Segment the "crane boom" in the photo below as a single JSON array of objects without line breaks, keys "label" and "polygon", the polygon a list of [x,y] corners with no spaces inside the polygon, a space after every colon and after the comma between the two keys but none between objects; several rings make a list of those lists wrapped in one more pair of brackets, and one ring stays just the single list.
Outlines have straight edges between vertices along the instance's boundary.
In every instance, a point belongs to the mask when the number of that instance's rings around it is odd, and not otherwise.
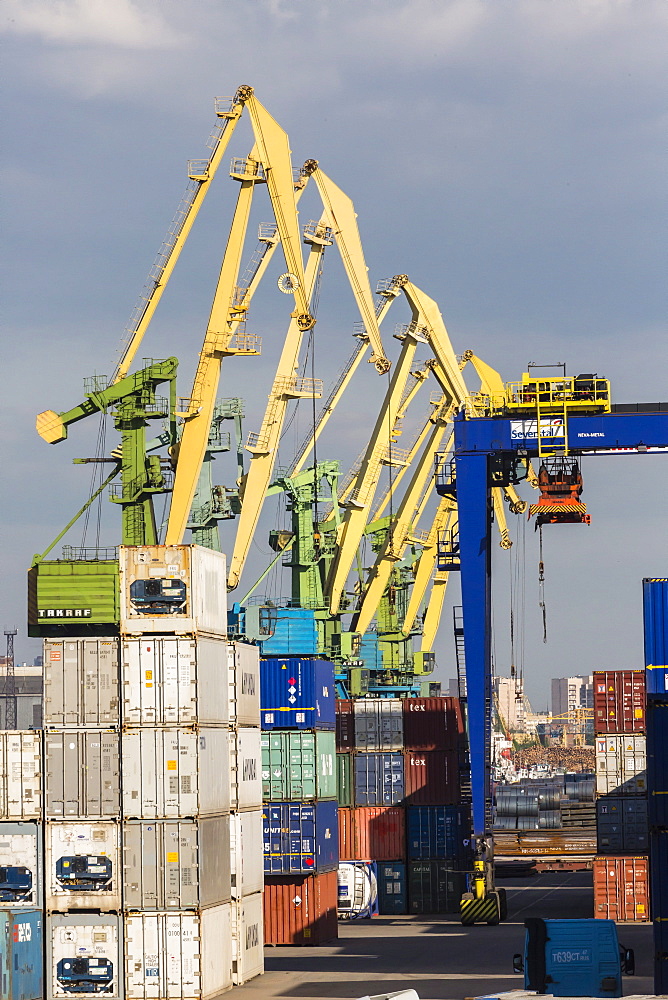
[{"label": "crane boom", "polygon": [[330,603],[330,614],[334,615],[339,612],[346,580],[362,537],[383,464],[387,459],[391,441],[386,440],[390,428],[390,436],[395,429],[398,412],[402,401],[418,341],[421,337],[414,331],[409,330],[404,334],[400,357],[392,377],[351,493],[346,502],[347,509],[342,525],[337,554],[334,561],[327,586]]},{"label": "crane boom", "polygon": [[[438,539],[441,532],[450,528],[457,518],[456,501],[450,497],[442,497],[437,508],[431,527],[422,540],[422,552],[416,561],[414,584],[402,628],[404,634],[409,635],[413,629],[414,624],[431,580],[445,588],[449,575],[449,571],[438,571],[434,574],[437,559]],[[426,634],[423,622],[423,634],[421,649],[427,651],[432,649],[436,631],[430,621],[430,634]]]},{"label": "crane boom", "polygon": [[[317,397],[320,382],[297,377],[299,353],[304,329],[300,324],[298,316],[293,314],[279,361],[260,431],[256,434],[250,435],[246,447],[252,456],[248,472],[242,485],[243,494],[234,547],[228,570],[228,589],[233,590],[238,585],[257,526],[267,490],[271,481],[278,445],[287,407],[290,399]],[[331,245],[323,222],[322,232],[310,235],[311,250],[305,272],[305,286],[309,301],[315,286],[325,247]]]},{"label": "crane boom", "polygon": [[207,161],[190,161],[189,166],[190,183],[150,273],[146,287],[136,306],[126,330],[126,340],[112,382],[120,381],[127,375],[194,223],[240,118],[246,101],[252,92],[252,88],[244,85],[239,88],[227,107],[225,98],[216,99],[216,113],[224,121],[212,134],[209,143],[212,151]]},{"label": "crane boom", "polygon": [[236,285],[255,184],[262,179],[256,168],[242,179],[207,328],[194,380],[190,399],[181,414],[185,420],[178,455],[172,500],[165,541],[167,545],[182,544],[208,441],[219,380],[222,356],[237,353],[259,353],[246,343],[232,346],[231,341],[240,319],[244,314],[232,305],[233,290]]},{"label": "crane boom", "polygon": [[[398,507],[384,543],[368,576],[360,608],[353,618],[351,626],[353,630],[364,634],[368,629],[387,586],[395,563],[402,558],[416,517],[416,511],[426,483],[433,472],[433,456],[435,451],[439,451],[442,439],[453,416],[453,406],[445,404],[432,416],[431,431],[415,468],[408,487]],[[448,449],[453,444],[449,440]]]},{"label": "crane boom", "polygon": [[[316,421],[316,426],[307,436],[300,447],[288,473],[291,477],[297,475],[302,469],[314,445],[319,438],[334,410],[344,393],[363,358],[370,344],[369,336],[365,332],[360,338],[357,346],[346,363],[319,414]],[[400,292],[400,288],[391,284],[383,293],[384,299],[376,313],[378,326],[380,326],[391,304]]]},{"label": "crane boom", "polygon": [[267,184],[288,272],[286,276],[295,301],[295,311],[293,315],[300,330],[305,331],[311,328],[315,321],[310,311],[309,296],[306,291],[300,232],[296,208],[291,155],[288,135],[252,93],[245,102],[252,122],[258,154],[258,159],[265,169]]},{"label": "crane boom", "polygon": [[384,374],[389,370],[391,363],[385,356],[380,335],[379,325],[375,310],[361,241],[353,202],[316,164],[311,174],[317,186],[354,295],[356,299],[366,333],[370,340],[373,352],[369,361],[374,364],[379,373]]}]

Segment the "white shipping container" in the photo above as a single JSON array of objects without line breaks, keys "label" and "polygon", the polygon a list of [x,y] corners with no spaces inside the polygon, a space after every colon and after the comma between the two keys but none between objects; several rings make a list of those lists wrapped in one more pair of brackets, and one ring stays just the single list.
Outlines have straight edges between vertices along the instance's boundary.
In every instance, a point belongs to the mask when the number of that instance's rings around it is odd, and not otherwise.
[{"label": "white shipping container", "polygon": [[227,636],[227,568],[225,554],[200,546],[194,545],[156,546],[121,546],[119,551],[121,632],[132,634],[174,633],[179,634],[205,633],[222,636]]},{"label": "white shipping container", "polygon": [[[81,913],[77,914],[51,914],[46,917],[46,986],[47,1000],[65,997],[78,1000],[121,1000],[123,996],[121,952],[121,918],[114,914]],[[85,989],[86,982],[95,984],[97,988]]]},{"label": "white shipping container", "polygon": [[36,823],[15,823],[5,822],[0,824],[0,908],[15,908],[20,906],[39,908],[43,907],[42,888],[40,829]]},{"label": "white shipping container", "polygon": [[42,744],[40,731],[0,731],[0,820],[27,820],[40,818],[42,806]]},{"label": "white shipping container", "polygon": [[646,737],[632,734],[596,736],[596,790],[599,795],[613,794],[617,796],[642,795],[647,794],[646,755]]},{"label": "white shipping container", "polygon": [[118,725],[119,721],[119,640],[115,637],[97,638],[69,637],[61,640],[45,639],[43,647],[44,679],[43,721],[45,726],[71,726],[78,727],[91,726],[101,728]]},{"label": "white shipping container", "polygon": [[118,818],[120,811],[120,737],[118,732],[113,730],[71,730],[45,732],[44,801],[44,815],[49,818],[79,818],[83,819],[104,818]]},{"label": "white shipping container", "polygon": [[212,638],[189,639],[146,635],[143,639],[125,637],[122,644],[121,667],[123,695],[123,721],[126,726],[186,726],[196,724],[211,726],[227,726],[229,719],[229,700],[225,682],[228,669],[228,644],[224,640]]},{"label": "white shipping container", "polygon": [[232,986],[232,960],[231,903],[205,910],[201,914],[186,912],[129,913],[125,920],[125,1000],[213,1000]]},{"label": "white shipping container", "polygon": [[399,699],[379,698],[363,698],[354,701],[355,745],[356,749],[379,750],[402,750],[404,745],[403,722],[403,701]]},{"label": "white shipping container", "polygon": [[253,728],[240,728],[230,732],[230,771],[231,791],[230,795],[231,809],[235,811],[255,810],[262,807],[261,730]]},{"label": "white shipping container", "polygon": [[264,849],[262,809],[230,814],[231,894],[234,899],[263,891],[264,881]]},{"label": "white shipping container", "polygon": [[120,830],[118,822],[74,822],[50,821],[45,824],[45,883],[47,912],[82,910],[118,911],[121,907]]},{"label": "white shipping container", "polygon": [[230,808],[229,758],[229,735],[226,729],[192,727],[187,729],[127,729],[122,734],[123,813],[125,819],[147,819],[189,817],[227,813]]},{"label": "white shipping container", "polygon": [[232,903],[232,977],[235,985],[240,985],[264,973],[263,901],[261,892],[244,898]]},{"label": "white shipping container", "polygon": [[123,824],[124,905],[126,909],[181,910],[214,906],[230,900],[230,817],[227,815],[203,819],[197,822],[182,820],[159,820],[152,823],[140,822],[127,822]]},{"label": "white shipping container", "polygon": [[230,702],[229,715],[231,724],[256,727],[260,727],[260,670],[259,647],[247,643],[231,642],[228,647],[229,651],[229,682]]}]

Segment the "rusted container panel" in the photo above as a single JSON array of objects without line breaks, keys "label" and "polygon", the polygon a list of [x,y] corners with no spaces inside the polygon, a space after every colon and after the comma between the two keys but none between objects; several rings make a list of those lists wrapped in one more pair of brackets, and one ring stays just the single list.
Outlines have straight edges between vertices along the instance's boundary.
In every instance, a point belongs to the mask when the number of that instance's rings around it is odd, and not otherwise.
[{"label": "rusted container panel", "polygon": [[649,892],[649,869],[648,858],[643,856],[627,856],[621,857],[608,856],[594,858],[593,867],[594,897],[594,916],[597,918],[639,922],[648,921],[650,917]]},{"label": "rusted container panel", "polygon": [[404,755],[405,775],[405,797],[404,801],[406,805],[440,805],[457,804],[460,800],[459,769],[459,760],[457,751],[406,751]]},{"label": "rusted container panel", "polygon": [[342,750],[353,750],[355,746],[355,732],[354,705],[353,700],[337,700],[336,705],[336,741],[337,749]]},{"label": "rusted container panel", "polygon": [[593,675],[594,707],[594,718],[595,732],[598,734],[645,733],[645,711],[646,695],[645,672],[641,670],[617,670],[615,671],[596,671]]},{"label": "rusted container panel", "polygon": [[297,879],[272,876],[266,878],[264,892],[264,931],[265,945],[307,945],[316,946],[336,938],[338,934],[337,912],[338,875],[336,871]]},{"label": "rusted container panel", "polygon": [[425,697],[403,699],[404,731],[404,745],[406,750],[456,750],[461,747],[464,736],[463,719],[459,699],[451,697]]},{"label": "rusted container panel", "polygon": [[339,855],[341,860],[366,860],[385,861],[405,857],[406,845],[406,834],[405,811],[401,806],[390,807],[360,807],[353,809],[339,809]]}]

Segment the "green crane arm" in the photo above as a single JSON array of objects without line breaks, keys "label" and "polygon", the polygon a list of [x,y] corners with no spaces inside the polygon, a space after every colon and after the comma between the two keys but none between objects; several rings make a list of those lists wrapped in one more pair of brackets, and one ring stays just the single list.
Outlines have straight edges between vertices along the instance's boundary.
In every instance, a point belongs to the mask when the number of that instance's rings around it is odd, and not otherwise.
[{"label": "green crane arm", "polygon": [[70,410],[58,413],[52,410],[43,411],[36,417],[36,431],[48,443],[55,444],[67,439],[68,426],[97,412],[102,412],[126,397],[141,390],[150,382],[157,384],[175,376],[178,362],[174,356],[163,361],[158,362],[105,388],[85,393],[87,399]]}]

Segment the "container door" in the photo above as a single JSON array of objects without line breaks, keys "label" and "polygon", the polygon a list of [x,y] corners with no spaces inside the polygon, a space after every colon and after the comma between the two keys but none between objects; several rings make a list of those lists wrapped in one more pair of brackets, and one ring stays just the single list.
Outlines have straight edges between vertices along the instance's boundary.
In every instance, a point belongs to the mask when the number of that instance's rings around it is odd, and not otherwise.
[{"label": "container door", "polygon": [[315,736],[311,733],[298,733],[287,733],[288,757],[288,799],[302,801],[316,799],[316,793]]},{"label": "container door", "polygon": [[331,732],[317,732],[315,738],[315,744],[317,775],[317,798],[322,799],[329,799],[336,798],[336,788],[337,776],[335,768],[336,764],[336,755],[335,734]]},{"label": "container door", "polygon": [[232,984],[232,907],[230,903],[204,910],[201,915],[200,945],[201,989],[203,998],[215,997],[229,988]]},{"label": "container door", "polygon": [[81,724],[95,726],[116,725],[119,720],[118,689],[119,677],[119,646],[118,639],[81,640],[81,701],[82,705]]},{"label": "container door", "polygon": [[[199,884],[199,905],[206,907],[228,902],[231,897],[231,866],[229,862],[231,849],[230,815],[202,819],[193,832],[193,837],[197,836],[197,841],[193,840],[193,849],[191,855],[191,876],[194,882],[193,894]],[[253,844],[250,840],[242,845],[244,852],[259,848],[259,859],[261,859],[261,842]],[[183,868],[181,897],[186,898],[184,893],[187,872]],[[182,834],[181,839],[181,852],[183,856],[183,843],[184,839]],[[255,812],[246,815],[256,816]],[[185,903],[184,905],[198,905]]]},{"label": "container door", "polygon": [[61,683],[57,684],[63,699],[58,708],[58,714],[62,717],[64,725],[78,726],[82,724],[82,682],[84,650],[84,640],[62,642],[63,654],[61,664],[63,673]]},{"label": "container door", "polygon": [[159,689],[159,664],[157,655],[159,640],[143,639],[134,639],[123,643],[123,660],[122,667],[124,699],[124,722],[128,725],[153,725],[164,723],[157,713],[157,704]]},{"label": "container door", "polygon": [[[198,638],[190,652],[196,654],[197,710],[199,724],[213,726],[228,725],[230,709],[228,687],[225,682],[228,672],[228,643],[221,639],[205,638]],[[188,640],[179,640],[180,646],[189,645]],[[259,725],[259,711],[257,724]]]}]

